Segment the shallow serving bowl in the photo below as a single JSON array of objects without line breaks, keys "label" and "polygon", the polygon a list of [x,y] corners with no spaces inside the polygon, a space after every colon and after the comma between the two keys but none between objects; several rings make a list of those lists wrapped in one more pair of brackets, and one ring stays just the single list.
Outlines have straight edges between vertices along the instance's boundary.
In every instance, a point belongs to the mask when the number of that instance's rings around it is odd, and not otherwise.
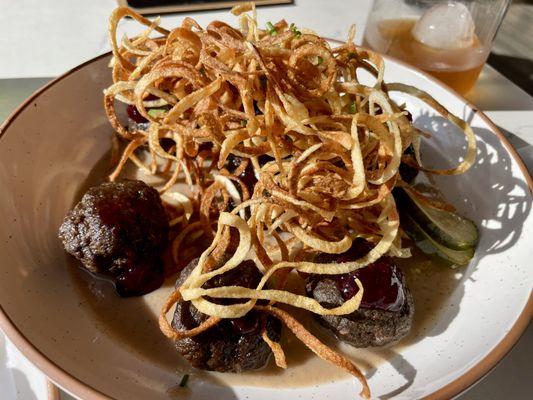
[{"label": "shallow serving bowl", "polygon": [[[154,326],[152,340],[136,344],[136,351],[102,322],[75,280],[57,237],[58,227],[90,172],[110,148],[111,131],[102,108],[102,91],[110,82],[109,55],[103,55],[76,68],[35,93],[5,122],[0,131],[0,326],[19,349],[52,380],[69,392],[83,399],[162,399],[171,398],[272,399],[272,388],[238,385],[222,386],[197,378],[184,393],[176,388],[182,373],[169,356],[161,361],[150,352],[166,339],[157,334],[154,318],[148,315],[146,322]],[[387,59],[385,79],[410,84],[426,90],[457,115],[471,122],[479,141],[476,165],[463,176],[438,178],[437,183],[450,202],[479,225],[481,238],[475,257],[467,268],[457,272],[450,290],[444,291],[446,283],[434,278],[430,287],[441,300],[437,308],[431,309],[433,321],[417,338],[400,347],[386,351],[385,361],[367,373],[374,397],[408,399],[424,397],[438,399],[453,397],[484,375],[509,351],[531,318],[533,275],[531,265],[533,250],[532,180],[511,146],[491,122],[470,104],[431,78],[399,62]],[[462,136],[418,100],[405,95],[395,94],[398,101],[406,102],[417,124],[436,134],[424,146],[424,158],[432,165],[440,167],[456,162],[464,144]],[[356,398],[358,384],[348,376],[316,384],[311,378],[306,387],[283,388],[275,374],[269,380],[279,399]],[[113,316],[115,326],[121,326],[121,314]]]}]

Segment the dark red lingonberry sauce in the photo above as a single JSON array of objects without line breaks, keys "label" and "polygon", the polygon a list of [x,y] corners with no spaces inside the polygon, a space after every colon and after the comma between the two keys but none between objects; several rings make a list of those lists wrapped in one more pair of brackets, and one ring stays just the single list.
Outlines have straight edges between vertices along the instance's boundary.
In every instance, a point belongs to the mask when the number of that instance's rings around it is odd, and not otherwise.
[{"label": "dark red lingonberry sauce", "polygon": [[233,173],[238,167],[241,164],[242,160],[241,158],[233,155],[234,154],[229,154],[229,155],[226,162],[226,168],[227,168],[229,172]]},{"label": "dark red lingonberry sauce", "polygon": [[212,150],[213,146],[213,143],[209,142],[203,142],[205,143],[200,143],[198,149],[198,153],[202,152],[203,151],[208,151]]},{"label": "dark red lingonberry sauce", "polygon": [[257,184],[257,179],[255,175],[254,169],[251,162],[250,162],[243,172],[239,175],[239,177],[247,187],[250,194],[250,195],[253,193],[256,182]]},{"label": "dark red lingonberry sauce", "polygon": [[164,280],[164,272],[162,264],[154,266],[147,264],[140,263],[134,267],[130,268],[125,272],[115,277],[115,287],[120,296],[137,296],[152,292],[161,286]]},{"label": "dark red lingonberry sauce", "polygon": [[[336,278],[336,284],[343,298],[347,300],[353,297],[358,291],[358,287],[355,281],[355,277],[359,279],[363,286],[364,292],[360,307],[374,309],[379,309],[389,311],[401,311],[405,301],[403,273],[394,264],[391,258],[387,257],[383,257],[375,262],[361,269],[352,272],[348,274],[338,275]],[[334,262],[341,263],[354,261],[366,254],[370,249],[370,245],[366,242],[362,240],[356,240],[350,249],[344,253],[338,255],[330,254],[323,254],[314,261],[319,262]]]},{"label": "dark red lingonberry sauce", "polygon": [[149,121],[145,118],[145,117],[141,115],[137,108],[133,105],[129,105],[127,108],[127,113],[130,119],[137,123],[145,123]]},{"label": "dark red lingonberry sauce", "polygon": [[344,274],[339,276],[336,281],[338,289],[345,300],[352,298],[358,291],[358,287],[355,281],[355,277],[359,279],[363,285],[364,291],[363,297],[360,305],[362,308],[379,309],[389,311],[401,311],[405,300],[403,285],[403,277],[400,270],[393,264],[389,258],[384,257],[364,268],[355,271],[349,274]]},{"label": "dark red lingonberry sauce", "polygon": [[245,335],[254,333],[259,330],[259,318],[257,314],[253,312],[250,312],[243,317],[235,319],[232,319],[231,322],[233,328],[238,334]]},{"label": "dark red lingonberry sauce", "polygon": [[[257,179],[251,162],[249,161],[247,166],[244,170],[238,177],[246,186],[250,194],[252,194],[256,183],[257,183]],[[228,171],[232,172],[236,170],[240,165],[242,161],[242,158],[234,155],[230,154],[227,160],[226,166]]]}]

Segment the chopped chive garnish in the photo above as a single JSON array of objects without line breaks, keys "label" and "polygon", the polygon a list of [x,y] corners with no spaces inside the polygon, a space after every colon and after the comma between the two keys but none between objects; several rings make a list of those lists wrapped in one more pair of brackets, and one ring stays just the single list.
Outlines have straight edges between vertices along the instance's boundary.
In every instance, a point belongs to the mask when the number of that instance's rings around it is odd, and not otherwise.
[{"label": "chopped chive garnish", "polygon": [[323,63],[324,59],[322,57],[318,56],[317,59],[317,65],[319,65]]},{"label": "chopped chive garnish", "polygon": [[189,374],[184,374],[179,384],[180,387],[186,387],[189,379]]},{"label": "chopped chive garnish", "polygon": [[349,113],[351,114],[355,114],[356,110],[356,107],[355,102],[351,102],[349,106]]},{"label": "chopped chive garnish", "polygon": [[246,125],[247,127],[247,120],[241,120],[241,126],[245,127]]},{"label": "chopped chive garnish", "polygon": [[351,59],[355,58],[356,57],[356,53],[352,52],[348,53],[348,58]]},{"label": "chopped chive garnish", "polygon": [[270,21],[266,23],[267,32],[272,36],[278,35],[276,34],[278,33],[277,31],[273,24]]},{"label": "chopped chive garnish", "polygon": [[297,28],[294,23],[291,23],[290,28],[290,30],[294,33],[297,38],[299,38],[301,35],[301,33]]},{"label": "chopped chive garnish", "polygon": [[152,109],[148,109],[148,113],[151,117],[155,118],[160,115],[168,111],[168,109],[166,108],[150,108]]},{"label": "chopped chive garnish", "polygon": [[202,75],[205,75],[206,72],[204,67],[201,67],[199,71]]}]

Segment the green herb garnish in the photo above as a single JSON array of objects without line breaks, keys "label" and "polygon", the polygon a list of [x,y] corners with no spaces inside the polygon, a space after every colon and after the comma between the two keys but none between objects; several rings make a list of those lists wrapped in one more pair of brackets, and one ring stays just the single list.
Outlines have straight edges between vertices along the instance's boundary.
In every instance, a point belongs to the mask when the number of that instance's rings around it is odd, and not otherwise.
[{"label": "green herb garnish", "polygon": [[245,127],[246,125],[247,127],[247,120],[241,120],[241,126]]},{"label": "green herb garnish", "polygon": [[357,56],[355,52],[352,52],[348,53],[348,58],[351,59],[356,58],[356,56]]},{"label": "green herb garnish", "polygon": [[291,31],[295,34],[296,38],[299,38],[301,35],[301,33],[297,28],[294,23],[291,23],[290,28]]},{"label": "green herb garnish", "polygon": [[349,113],[351,114],[355,114],[356,110],[356,107],[355,102],[351,102],[349,106]]},{"label": "green herb garnish", "polygon": [[269,35],[274,36],[278,34],[277,30],[276,29],[273,24],[270,21],[266,23],[267,33],[268,31]]},{"label": "green herb garnish", "polygon": [[179,386],[183,388],[186,387],[189,379],[189,374],[184,374],[179,384]]},{"label": "green herb garnish", "polygon": [[322,57],[318,56],[317,59],[317,65],[321,65],[323,63],[324,59]]},{"label": "green herb garnish", "polygon": [[168,111],[168,109],[166,108],[152,108],[147,110],[148,114],[153,118],[155,118],[160,115]]}]

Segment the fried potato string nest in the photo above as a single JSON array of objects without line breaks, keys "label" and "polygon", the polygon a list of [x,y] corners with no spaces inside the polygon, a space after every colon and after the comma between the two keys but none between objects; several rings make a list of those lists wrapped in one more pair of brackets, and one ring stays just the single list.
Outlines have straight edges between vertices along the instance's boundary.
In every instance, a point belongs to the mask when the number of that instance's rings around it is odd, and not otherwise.
[{"label": "fried potato string nest", "polygon": [[[104,106],[111,125],[127,144],[110,179],[116,179],[129,160],[145,172],[163,177],[165,181],[159,188],[166,206],[172,210],[171,226],[180,229],[171,247],[175,262],[193,257],[190,249],[209,238],[211,244],[201,255],[198,265],[183,285],[172,294],[161,312],[160,327],[166,336],[177,339],[193,336],[213,327],[221,318],[238,318],[255,308],[281,319],[315,353],[350,372],[362,382],[362,396],[368,397],[370,392],[364,376],[353,363],[325,346],[276,303],[286,304],[323,315],[352,314],[359,306],[364,291],[360,281],[358,294],[338,308],[326,309],[313,299],[290,292],[283,284],[291,270],[314,274],[344,274],[368,265],[387,253],[406,256],[410,251],[401,247],[399,218],[391,191],[396,185],[405,184],[398,175],[402,158],[416,168],[442,175],[463,173],[475,160],[475,138],[468,124],[451,114],[427,93],[403,84],[383,83],[384,63],[379,55],[353,45],[354,27],[346,43],[334,48],[324,39],[311,32],[280,21],[267,31],[258,27],[254,6],[250,3],[237,6],[231,11],[240,19],[240,30],[216,20],[203,29],[191,18],[185,18],[181,26],[171,30],[160,28],[158,19],[150,21],[125,8],[117,8],[110,18],[109,31],[113,54],[111,65],[114,83],[104,92]],[[466,136],[467,149],[462,161],[456,168],[430,171],[420,165],[418,150],[421,132],[413,127],[404,109],[389,98],[389,91],[401,91],[419,98],[460,128]],[[202,287],[210,278],[233,269],[249,256],[254,258],[264,277],[256,288],[229,286],[206,289]],[[191,331],[180,332],[173,329],[165,316],[177,301],[188,301],[211,318]],[[356,238],[363,238],[375,246],[366,255],[352,262],[322,264],[300,260],[303,252],[341,253],[349,249]],[[136,38],[117,40],[117,25],[127,15],[148,28]],[[116,110],[119,103],[135,106],[148,123],[129,127],[122,124]],[[375,76],[373,86],[363,85],[359,79],[361,69]],[[243,181],[243,173],[252,168],[257,182],[252,188]],[[186,196],[172,189],[180,181],[186,181],[192,194]],[[270,343],[279,365],[284,366],[285,360],[279,345]],[[208,298],[242,299],[241,303],[223,305],[212,302]],[[417,157],[405,159],[404,152],[413,143]],[[233,171],[228,162],[239,159],[240,163]],[[238,238],[228,259],[227,254],[237,233]]]}]

